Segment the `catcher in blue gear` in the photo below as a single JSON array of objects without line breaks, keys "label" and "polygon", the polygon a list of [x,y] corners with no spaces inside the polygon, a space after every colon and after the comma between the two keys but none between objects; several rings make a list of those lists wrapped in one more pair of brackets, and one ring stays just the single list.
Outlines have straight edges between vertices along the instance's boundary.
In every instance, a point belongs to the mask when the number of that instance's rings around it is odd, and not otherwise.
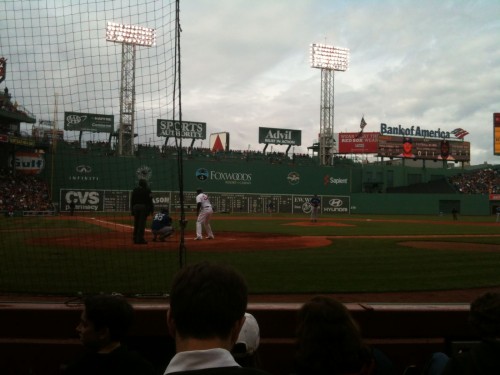
[{"label": "catcher in blue gear", "polygon": [[155,214],[152,223],[153,242],[157,242],[157,239],[162,242],[174,232],[172,225],[172,220],[170,216],[169,217],[169,212],[167,208],[163,208],[161,211]]}]

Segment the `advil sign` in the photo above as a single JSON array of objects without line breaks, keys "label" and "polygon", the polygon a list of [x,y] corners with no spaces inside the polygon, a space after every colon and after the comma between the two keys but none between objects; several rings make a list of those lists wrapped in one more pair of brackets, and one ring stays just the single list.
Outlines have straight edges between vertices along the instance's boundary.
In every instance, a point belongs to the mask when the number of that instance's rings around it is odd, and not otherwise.
[{"label": "advil sign", "polygon": [[301,130],[282,129],[268,128],[259,127],[259,143],[272,144],[294,145],[301,146]]}]

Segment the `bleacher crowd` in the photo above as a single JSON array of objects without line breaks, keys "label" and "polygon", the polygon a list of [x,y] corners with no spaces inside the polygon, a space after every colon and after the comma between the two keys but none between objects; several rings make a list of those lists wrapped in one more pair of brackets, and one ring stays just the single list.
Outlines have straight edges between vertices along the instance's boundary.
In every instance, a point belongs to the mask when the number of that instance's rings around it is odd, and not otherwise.
[{"label": "bleacher crowd", "polygon": [[467,173],[458,174],[449,178],[449,181],[456,190],[458,192],[462,194],[496,194],[500,193],[500,170],[488,168],[489,169],[483,169]]},{"label": "bleacher crowd", "polygon": [[16,211],[52,211],[54,208],[50,198],[49,188],[47,183],[36,176],[23,174],[19,173],[15,174],[9,169],[0,169],[0,211],[5,212],[11,215]]}]

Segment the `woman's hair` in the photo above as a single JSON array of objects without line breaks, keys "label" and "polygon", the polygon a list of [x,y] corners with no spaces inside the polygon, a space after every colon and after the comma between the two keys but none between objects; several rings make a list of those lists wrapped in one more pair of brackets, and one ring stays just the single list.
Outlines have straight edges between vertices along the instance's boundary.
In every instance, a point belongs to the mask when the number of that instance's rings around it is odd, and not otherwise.
[{"label": "woman's hair", "polygon": [[114,295],[94,295],[86,298],[84,302],[86,315],[88,320],[93,323],[96,330],[99,330],[103,328],[108,328],[111,340],[116,341],[121,341],[127,333],[134,320],[134,312],[133,308],[124,297]]},{"label": "woman's hair", "polygon": [[296,334],[297,338],[297,348],[295,360],[297,374],[329,374],[358,373],[364,365],[370,362],[371,356],[369,348],[364,345],[359,328],[347,309],[343,304],[331,298],[321,296],[317,296],[302,306],[298,313],[298,322]]},{"label": "woman's hair", "polygon": [[488,292],[476,298],[471,304],[470,309],[469,321],[471,325],[478,333],[483,338],[496,338],[500,337],[500,293]]}]

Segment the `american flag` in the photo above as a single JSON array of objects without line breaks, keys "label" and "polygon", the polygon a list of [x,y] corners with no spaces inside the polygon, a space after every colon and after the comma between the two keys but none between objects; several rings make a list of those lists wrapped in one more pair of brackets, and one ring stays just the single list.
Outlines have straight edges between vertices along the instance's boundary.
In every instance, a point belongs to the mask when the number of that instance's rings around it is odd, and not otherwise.
[{"label": "american flag", "polygon": [[456,138],[462,139],[467,135],[470,133],[461,128],[457,128],[450,132],[455,135]]},{"label": "american flag", "polygon": [[360,125],[361,130],[360,131],[356,136],[356,138],[358,138],[362,136],[363,132],[364,129],[367,124],[365,120],[364,119],[364,115],[361,120]]},{"label": "american flag", "polygon": [[364,119],[364,115],[361,120],[360,127],[363,131],[364,128],[367,124],[365,120]]}]

